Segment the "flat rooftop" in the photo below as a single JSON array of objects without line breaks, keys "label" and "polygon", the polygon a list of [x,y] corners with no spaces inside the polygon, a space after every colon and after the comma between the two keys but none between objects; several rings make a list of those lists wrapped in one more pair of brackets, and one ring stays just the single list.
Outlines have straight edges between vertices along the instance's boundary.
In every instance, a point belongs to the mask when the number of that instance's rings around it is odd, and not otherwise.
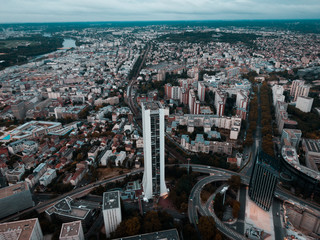
[{"label": "flat rooftop", "polygon": [[0,199],[2,199],[17,193],[19,193],[29,189],[27,183],[25,182],[19,182],[19,183],[3,188],[0,189]]},{"label": "flat rooftop", "polygon": [[301,96],[297,97],[300,98],[308,100],[313,100],[313,98],[305,96]]},{"label": "flat rooftop", "polygon": [[306,139],[305,140],[305,144],[307,148],[308,151],[311,152],[315,152],[319,153],[320,151],[320,140]]},{"label": "flat rooftop", "polygon": [[111,192],[105,192],[103,195],[103,210],[118,208],[120,207],[120,192],[118,191],[115,191]]},{"label": "flat rooftop", "polygon": [[159,101],[156,101],[152,102],[147,102],[143,103],[144,108],[148,110],[157,110],[162,108],[162,106],[160,102]]},{"label": "flat rooftop", "polygon": [[76,201],[74,202],[72,198],[68,197],[65,197],[67,198],[61,200],[57,203],[46,210],[47,214],[51,215],[52,214],[54,213],[58,215],[61,215],[73,217],[79,219],[85,219],[87,215],[88,213],[89,215],[90,210],[87,206],[79,204],[78,205]]},{"label": "flat rooftop", "polygon": [[0,239],[9,240],[21,240],[30,239],[32,233],[38,219],[34,218],[35,219],[31,219],[19,221],[4,223],[0,224]]},{"label": "flat rooftop", "polygon": [[79,233],[81,229],[81,221],[73,221],[75,222],[63,223],[60,233],[60,238],[68,238],[72,237],[79,236]]},{"label": "flat rooftop", "polygon": [[172,229],[168,230],[162,231],[150,233],[138,235],[127,237],[116,239],[117,240],[158,240],[178,240],[180,239],[178,233],[176,229]]},{"label": "flat rooftop", "polygon": [[319,180],[320,178],[320,173],[310,168],[300,165],[299,159],[297,155],[296,150],[294,147],[288,146],[283,146],[281,152],[283,159],[288,163],[299,171],[307,175],[312,178]]},{"label": "flat rooftop", "polygon": [[300,136],[301,138],[302,132],[300,129],[283,129],[283,132],[286,132],[290,137],[291,138],[297,138],[297,136]]}]

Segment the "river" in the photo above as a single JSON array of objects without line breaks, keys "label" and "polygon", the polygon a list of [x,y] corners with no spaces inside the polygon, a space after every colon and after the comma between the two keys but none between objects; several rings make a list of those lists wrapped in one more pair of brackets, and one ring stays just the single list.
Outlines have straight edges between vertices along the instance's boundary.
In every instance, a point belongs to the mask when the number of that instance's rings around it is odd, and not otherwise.
[{"label": "river", "polygon": [[[76,46],[75,42],[77,42],[73,39],[69,38],[64,38],[63,47],[61,48],[75,48]],[[51,33],[43,33],[43,36],[46,37],[50,37],[52,36]]]},{"label": "river", "polygon": [[[33,58],[32,62],[33,61],[48,55],[49,54],[51,54],[57,52],[65,51],[71,48],[75,48],[76,46],[75,42],[77,42],[73,39],[69,38],[64,38],[63,44],[62,48],[66,48],[65,49],[61,49],[48,53],[40,55],[33,57]],[[49,33],[44,33],[43,35],[46,37],[51,37],[51,34]]]}]

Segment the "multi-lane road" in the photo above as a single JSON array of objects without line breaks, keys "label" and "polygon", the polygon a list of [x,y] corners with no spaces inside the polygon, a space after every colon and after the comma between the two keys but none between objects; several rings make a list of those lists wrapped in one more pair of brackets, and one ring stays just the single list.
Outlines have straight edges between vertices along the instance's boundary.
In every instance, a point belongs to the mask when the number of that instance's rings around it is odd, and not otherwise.
[{"label": "multi-lane road", "polygon": [[32,211],[35,210],[45,209],[47,208],[56,202],[65,198],[68,196],[71,197],[77,196],[77,195],[82,193],[83,192],[87,192],[94,189],[96,187],[107,184],[107,183],[122,180],[128,175],[140,173],[144,170],[140,168],[135,170],[130,173],[124,174],[104,180],[98,181],[79,188],[77,188],[67,193],[60,195],[57,197],[44,202],[37,205],[33,207],[20,212],[5,218],[1,219],[0,223],[11,221],[18,218],[22,215]]}]

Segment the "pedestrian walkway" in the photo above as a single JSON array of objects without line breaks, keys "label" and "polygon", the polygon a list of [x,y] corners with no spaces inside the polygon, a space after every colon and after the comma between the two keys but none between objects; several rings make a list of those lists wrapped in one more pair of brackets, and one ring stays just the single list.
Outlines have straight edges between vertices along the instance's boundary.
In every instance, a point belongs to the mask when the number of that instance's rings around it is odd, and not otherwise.
[{"label": "pedestrian walkway", "polygon": [[273,218],[272,211],[267,212],[262,209],[255,204],[249,197],[247,193],[246,198],[246,204],[245,225],[245,230],[252,227],[252,226],[258,229],[265,230],[263,231],[269,235],[264,239],[267,240],[275,239],[274,235],[274,231]]}]

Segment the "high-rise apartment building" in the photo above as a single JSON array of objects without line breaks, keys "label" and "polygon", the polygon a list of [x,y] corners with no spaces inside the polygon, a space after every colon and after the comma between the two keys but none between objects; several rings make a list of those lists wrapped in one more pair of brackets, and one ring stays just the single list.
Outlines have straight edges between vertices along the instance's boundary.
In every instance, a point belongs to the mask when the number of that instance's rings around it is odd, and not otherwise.
[{"label": "high-rise apartment building", "polygon": [[38,218],[32,218],[34,219],[30,219],[18,221],[3,223],[0,224],[0,239],[7,240],[42,240],[44,239],[40,224]]},{"label": "high-rise apartment building", "polygon": [[304,85],[305,81],[303,80],[294,80],[292,83],[290,91],[290,95],[293,96],[295,96],[296,89],[299,87],[297,86]]},{"label": "high-rise apartment building", "polygon": [[25,118],[26,112],[25,104],[22,100],[21,102],[16,103],[12,105],[11,104],[11,109],[14,116],[16,118],[19,120],[23,120]]},{"label": "high-rise apartment building", "polygon": [[85,240],[84,234],[82,226],[81,221],[75,221],[73,222],[63,223],[61,228],[59,240]]},{"label": "high-rise apartment building", "polygon": [[308,97],[309,92],[310,88],[310,85],[305,85],[305,81],[303,80],[294,80],[292,83],[290,91],[290,95],[294,97],[293,101],[297,101],[297,98],[300,96]]},{"label": "high-rise apartment building", "polygon": [[120,192],[118,191],[114,191],[112,192],[105,192],[103,195],[103,204],[102,208],[106,234],[107,237],[110,237],[110,233],[115,231],[117,227],[118,227],[122,220],[121,210],[120,197]]},{"label": "high-rise apartment building", "polygon": [[160,102],[150,102],[148,103],[143,103],[142,106],[143,139],[144,147],[144,174],[142,184],[143,184],[144,198],[146,200],[150,199],[156,196],[162,196],[167,194],[167,189],[165,183],[165,120],[164,118],[165,114],[165,110]]},{"label": "high-rise apartment building", "polygon": [[206,88],[203,82],[198,82],[198,96],[199,100],[203,102],[204,100],[205,102],[205,90]]},{"label": "high-rise apartment building", "polygon": [[298,97],[308,97],[310,89],[310,85],[301,85],[297,87],[294,97],[294,101],[297,101]]},{"label": "high-rise apartment building", "polygon": [[277,101],[283,102],[284,100],[285,102],[285,96],[283,94],[284,90],[283,86],[279,85],[275,85],[272,87],[273,101],[273,105],[276,105]]},{"label": "high-rise apartment building", "polygon": [[165,94],[169,99],[180,100],[181,94],[181,87],[179,86],[173,86],[170,84],[166,84],[165,87]]},{"label": "high-rise apartment building", "polygon": [[215,93],[215,102],[216,114],[219,116],[223,116],[224,114],[225,107],[227,96],[225,92],[220,90],[217,90]]},{"label": "high-rise apartment building", "polygon": [[300,95],[297,99],[296,106],[300,111],[305,112],[307,113],[311,111],[313,102],[314,99],[309,97],[301,96]]},{"label": "high-rise apartment building", "polygon": [[194,105],[196,100],[196,96],[194,90],[192,89],[189,90],[189,94],[188,101],[190,114],[194,114]]},{"label": "high-rise apartment building", "polygon": [[278,164],[275,159],[268,155],[262,152],[260,152],[257,157],[252,174],[250,181],[249,188],[249,196],[258,206],[267,211],[269,211],[270,207],[272,203],[274,191],[277,183],[278,175]]}]

